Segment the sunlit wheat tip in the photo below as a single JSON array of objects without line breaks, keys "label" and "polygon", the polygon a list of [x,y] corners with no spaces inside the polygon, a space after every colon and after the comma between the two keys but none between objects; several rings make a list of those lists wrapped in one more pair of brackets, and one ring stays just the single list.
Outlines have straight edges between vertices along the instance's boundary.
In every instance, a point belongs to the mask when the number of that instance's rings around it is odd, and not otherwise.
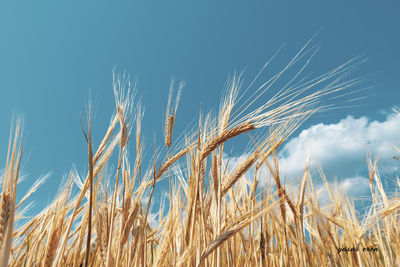
[{"label": "sunlit wheat tip", "polygon": [[169,115],[167,121],[167,127],[165,139],[165,143],[167,147],[170,147],[172,142],[172,135],[174,127],[175,119],[176,118],[172,115]]}]

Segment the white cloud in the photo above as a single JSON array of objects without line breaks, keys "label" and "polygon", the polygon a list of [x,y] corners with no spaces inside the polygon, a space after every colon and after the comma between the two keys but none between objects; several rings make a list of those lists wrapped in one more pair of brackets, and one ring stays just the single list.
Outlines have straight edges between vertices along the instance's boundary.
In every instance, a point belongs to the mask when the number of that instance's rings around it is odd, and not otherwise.
[{"label": "white cloud", "polygon": [[369,152],[374,156],[379,156],[381,173],[392,173],[399,170],[400,164],[391,158],[397,154],[394,148],[400,141],[400,114],[392,114],[387,116],[385,120],[381,122],[377,121],[369,121],[366,117],[356,118],[349,116],[335,124],[317,124],[301,132],[299,136],[292,139],[284,146],[281,152],[281,172],[289,179],[297,178],[304,169],[305,163],[305,158],[309,156],[311,160],[311,167],[321,166],[329,178],[337,177],[339,180],[351,177],[355,177],[366,173],[367,169],[366,159]]},{"label": "white cloud", "polygon": [[[400,163],[391,157],[399,154],[393,146],[400,144],[400,113],[394,113],[386,116],[384,121],[372,121],[365,117],[356,118],[349,116],[333,124],[318,124],[304,130],[297,136],[288,141],[282,148],[279,154],[279,162],[281,178],[285,182],[295,181],[301,178],[306,164],[306,159],[310,159],[310,168],[314,181],[320,181],[316,168],[321,166],[330,185],[337,180],[340,190],[345,191],[350,197],[365,196],[369,195],[369,187],[367,157],[370,152],[374,158],[379,156],[379,168],[382,175],[388,174],[395,178],[395,172],[400,171]],[[247,155],[237,157],[231,157],[228,169],[232,170],[236,164],[245,159]],[[261,176],[260,185],[264,185],[271,182],[268,172],[264,169]],[[321,201],[328,200],[328,196],[323,186],[319,187]],[[251,169],[249,175],[255,171]]]},{"label": "white cloud", "polygon": [[[371,194],[370,195],[369,179],[361,176],[357,176],[355,177],[342,179],[337,185],[338,185],[337,189],[341,192],[345,192],[349,198],[353,198],[357,201],[356,204],[364,203],[362,201],[368,200],[370,198]],[[324,206],[330,203],[330,199],[329,194],[325,185],[320,185],[317,191],[318,199],[321,205]],[[329,186],[331,190],[335,190],[334,183],[330,182]],[[331,192],[334,194],[336,192]]]},{"label": "white cloud", "polygon": [[[317,124],[301,132],[299,136],[295,137],[285,144],[280,154],[280,168],[282,176],[289,180],[297,179],[303,172],[306,158],[310,157],[310,165],[314,178],[317,176],[315,171],[316,167],[321,166],[326,176],[329,183],[332,184],[334,180],[338,181],[339,189],[345,192],[351,197],[361,197],[369,195],[369,181],[367,177],[368,171],[366,160],[368,153],[372,153],[373,157],[379,157],[379,165],[381,174],[387,174],[392,175],[399,170],[400,164],[391,157],[398,154],[393,145],[398,145],[400,140],[400,113],[389,114],[384,121],[370,121],[367,117],[356,118],[349,116],[335,124]],[[326,204],[329,199],[328,195],[324,186],[319,186],[319,197],[322,202]]]}]

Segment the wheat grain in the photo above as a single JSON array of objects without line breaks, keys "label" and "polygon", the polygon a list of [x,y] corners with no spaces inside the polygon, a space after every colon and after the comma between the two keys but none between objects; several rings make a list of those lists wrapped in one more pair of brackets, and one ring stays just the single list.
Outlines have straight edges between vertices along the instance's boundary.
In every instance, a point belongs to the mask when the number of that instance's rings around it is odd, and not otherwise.
[{"label": "wheat grain", "polygon": [[167,147],[170,147],[172,142],[172,135],[174,127],[175,119],[176,118],[172,115],[170,115],[167,120],[167,127],[166,134],[167,132],[165,139],[165,143]]},{"label": "wheat grain", "polygon": [[236,127],[230,130],[226,130],[220,134],[218,135],[212,140],[206,143],[203,148],[201,160],[203,160],[213,151],[220,145],[230,139],[241,134],[248,132],[255,129],[254,125],[250,123],[243,123],[243,124]]},{"label": "wheat grain", "polygon": [[257,160],[259,156],[259,152],[255,152],[249,156],[246,160],[239,164],[233,172],[228,177],[222,188],[221,193],[221,197],[223,197],[228,191],[250,168]]},{"label": "wheat grain", "polygon": [[3,238],[8,224],[8,220],[10,215],[10,198],[9,194],[3,192],[1,199],[1,206],[0,211],[1,209],[0,220],[0,244],[4,243],[3,242]]}]

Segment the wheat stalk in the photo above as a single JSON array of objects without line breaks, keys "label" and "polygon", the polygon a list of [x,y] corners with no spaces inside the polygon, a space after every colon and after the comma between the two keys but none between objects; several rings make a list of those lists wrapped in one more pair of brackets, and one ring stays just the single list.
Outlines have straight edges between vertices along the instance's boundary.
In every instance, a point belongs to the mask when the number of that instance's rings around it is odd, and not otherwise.
[{"label": "wheat stalk", "polygon": [[[321,171],[318,178],[325,184],[331,203],[327,206],[319,202],[320,185],[314,184],[311,171],[306,167],[298,186],[283,183],[279,172],[278,147],[312,114],[319,109],[318,100],[347,88],[358,80],[342,81],[353,69],[352,65],[346,65],[308,82],[291,80],[263,104],[253,109],[252,105],[300,58],[299,54],[289,65],[254,92],[252,96],[238,95],[241,79],[236,77],[228,85],[229,89],[222,102],[218,116],[211,112],[200,116],[199,125],[192,129],[184,140],[172,140],[182,83],[173,104],[171,85],[163,130],[166,149],[153,154],[154,161],[146,162],[146,151],[142,141],[141,123],[143,112],[141,107],[135,108],[136,132],[136,154],[133,162],[129,161],[128,144],[133,122],[132,94],[122,89],[134,87],[124,76],[114,75],[115,113],[97,149],[90,151],[90,135],[87,131],[89,170],[82,180],[74,169],[67,178],[66,187],[47,208],[30,218],[24,217],[24,207],[40,183],[33,186],[16,206],[15,198],[22,150],[19,125],[11,127],[9,146],[2,184],[0,204],[0,266],[80,266],[83,262],[87,266],[305,266],[313,265],[320,266],[396,266],[400,264],[400,249],[399,194],[387,194],[380,178],[377,162],[368,161],[373,205],[363,218],[357,216],[354,204],[336,185],[330,185]],[[225,161],[225,142],[263,126],[269,126],[267,132],[260,129],[242,155],[248,156],[231,167],[230,157]],[[167,171],[170,179],[169,197],[155,190],[157,182],[162,185],[162,179]],[[365,253],[337,252],[346,245],[377,249],[377,251]],[[267,166],[275,181],[273,185],[264,182],[263,163]],[[119,155],[115,164],[112,156],[114,149],[119,146]],[[109,172],[106,165],[114,165],[118,168],[116,172]],[[158,167],[156,161],[159,157],[165,159]],[[308,91],[325,83],[314,92]],[[122,183],[118,183],[121,174]]]}]

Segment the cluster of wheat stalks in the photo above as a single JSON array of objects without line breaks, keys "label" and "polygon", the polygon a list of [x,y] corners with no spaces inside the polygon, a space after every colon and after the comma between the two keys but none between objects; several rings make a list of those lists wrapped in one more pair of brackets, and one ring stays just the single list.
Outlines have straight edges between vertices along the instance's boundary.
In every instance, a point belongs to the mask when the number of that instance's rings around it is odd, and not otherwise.
[{"label": "cluster of wheat stalks", "polygon": [[[18,209],[37,188],[37,184],[16,204],[16,190],[22,153],[20,121],[16,121],[11,130],[8,155],[4,173],[1,197],[0,234],[0,266],[117,266],[354,266],[394,266],[399,264],[400,238],[398,214],[400,199],[395,197],[387,198],[376,170],[376,163],[370,163],[370,182],[373,204],[361,221],[351,201],[341,192],[327,184],[331,205],[321,206],[307,167],[294,191],[281,182],[277,149],[311,114],[325,107],[318,104],[321,99],[352,86],[358,79],[344,81],[357,64],[350,62],[308,82],[292,80],[261,105],[251,110],[252,104],[262,96],[289,67],[284,69],[265,83],[251,96],[243,100],[238,93],[241,82],[240,75],[231,79],[217,115],[200,115],[198,126],[183,138],[174,138],[173,134],[182,83],[176,97],[172,97],[174,91],[171,85],[164,125],[164,144],[156,146],[150,168],[143,168],[143,149],[141,133],[142,108],[133,104],[133,86],[126,77],[114,74],[114,87],[116,110],[100,144],[94,149],[92,141],[90,111],[84,133],[88,146],[88,171],[85,179],[80,179],[76,171],[71,171],[65,184],[49,206],[17,228]],[[227,168],[229,159],[223,151],[225,143],[237,136],[252,133],[252,141],[244,153],[245,157],[232,168]],[[169,187],[165,197],[167,205],[162,204],[156,209],[151,205],[156,197],[155,190],[161,179],[168,179]],[[105,170],[115,149],[119,153],[114,173]],[[130,152],[136,156],[133,162],[128,160],[128,143],[135,143],[135,148]],[[260,182],[265,180],[272,177],[273,185],[260,187]],[[360,248],[357,253],[342,248]],[[73,187],[79,188],[78,194],[73,194]],[[373,248],[368,253],[362,248]]]}]

